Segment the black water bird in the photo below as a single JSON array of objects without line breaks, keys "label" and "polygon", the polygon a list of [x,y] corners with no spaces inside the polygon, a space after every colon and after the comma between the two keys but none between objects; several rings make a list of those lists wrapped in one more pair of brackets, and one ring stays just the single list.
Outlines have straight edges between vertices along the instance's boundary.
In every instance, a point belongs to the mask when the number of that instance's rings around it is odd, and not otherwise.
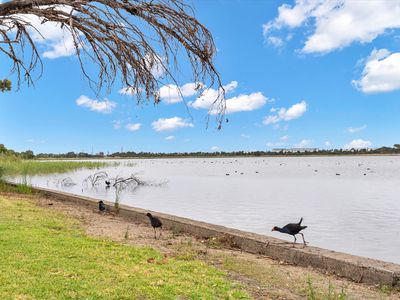
[{"label": "black water bird", "polygon": [[99,207],[99,211],[101,212],[105,212],[106,208],[106,207],[103,201],[99,201],[98,203]]},{"label": "black water bird", "polygon": [[160,228],[160,236],[161,238],[162,223],[157,217],[153,217],[151,213],[150,213],[145,214],[149,217],[152,228],[153,226],[155,236],[154,237],[156,240],[156,228]]},{"label": "black water bird", "polygon": [[111,183],[111,182],[106,180],[105,183],[107,187],[109,187]]},{"label": "black water bird", "polygon": [[296,242],[296,234],[300,234],[302,237],[304,245],[308,244],[307,243],[304,238],[304,235],[300,231],[307,228],[307,226],[302,226],[301,224],[303,220],[303,218],[302,217],[298,223],[290,223],[286,225],[282,228],[278,227],[277,226],[273,227],[272,231],[277,231],[291,235],[294,237],[293,248]]}]

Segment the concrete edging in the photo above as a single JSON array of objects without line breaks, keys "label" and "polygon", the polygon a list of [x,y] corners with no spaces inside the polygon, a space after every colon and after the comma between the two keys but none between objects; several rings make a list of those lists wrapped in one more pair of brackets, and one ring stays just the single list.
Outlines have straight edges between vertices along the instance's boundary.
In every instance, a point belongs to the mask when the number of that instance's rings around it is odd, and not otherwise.
[{"label": "concrete edging", "polygon": [[[359,283],[386,285],[391,287],[400,286],[400,265],[363,257],[338,252],[311,246],[303,248],[295,248],[291,247],[291,243],[275,238],[262,235],[229,228],[162,213],[137,208],[124,205],[120,205],[119,211],[119,215],[127,219],[138,222],[148,223],[147,212],[153,213],[159,217],[163,224],[163,227],[170,230],[186,233],[199,237],[206,238],[216,238],[223,243],[229,246],[237,248],[250,253],[265,255],[277,260],[296,265],[306,267],[311,267],[352,280]],[[45,195],[59,200],[77,203],[96,208],[98,207],[98,199],[91,198],[42,188],[32,187],[33,191],[39,192]],[[114,211],[114,203],[104,201],[110,211]]]}]

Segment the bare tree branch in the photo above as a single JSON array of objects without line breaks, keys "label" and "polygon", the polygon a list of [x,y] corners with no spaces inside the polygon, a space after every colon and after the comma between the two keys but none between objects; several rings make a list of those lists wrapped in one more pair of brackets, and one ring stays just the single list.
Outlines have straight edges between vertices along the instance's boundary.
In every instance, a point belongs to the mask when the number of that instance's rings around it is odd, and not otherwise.
[{"label": "bare tree branch", "polygon": [[[42,34],[40,26],[36,26],[28,19],[33,16],[38,17],[42,23],[53,22],[72,37],[74,49],[84,76],[88,81],[92,89],[99,93],[104,89],[109,92],[116,79],[121,78],[123,85],[137,92],[138,103],[147,100],[157,104],[160,100],[159,89],[162,80],[171,80],[178,85],[172,73],[172,66],[175,68],[184,53],[190,64],[194,82],[203,82],[209,87],[216,85],[223,92],[215,99],[214,106],[220,113],[218,118],[221,123],[225,109],[224,94],[220,78],[213,61],[216,50],[211,33],[194,17],[192,8],[181,0],[116,0],[112,1],[100,0],[15,0],[0,4],[0,52],[12,61],[11,72],[17,73],[17,87],[25,80],[28,84],[34,84],[34,70],[39,69],[39,78],[43,67],[35,36]],[[92,74],[88,64],[97,66],[97,76]],[[160,67],[163,73],[160,77]]]}]

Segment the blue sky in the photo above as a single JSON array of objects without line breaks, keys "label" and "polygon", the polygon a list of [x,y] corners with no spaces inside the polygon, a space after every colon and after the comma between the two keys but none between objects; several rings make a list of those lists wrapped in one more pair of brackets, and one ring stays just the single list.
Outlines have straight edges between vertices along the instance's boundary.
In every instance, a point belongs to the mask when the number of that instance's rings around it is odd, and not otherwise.
[{"label": "blue sky", "polygon": [[[400,91],[400,1],[310,1],[193,0],[197,18],[212,31],[218,50],[216,64],[227,90],[228,115],[229,123],[224,123],[222,130],[217,130],[212,116],[207,128],[207,101],[214,91],[209,91],[197,99],[187,64],[183,63],[177,76],[185,98],[186,106],[176,94],[174,86],[161,87],[162,102],[156,106],[150,104],[137,106],[135,97],[121,94],[122,86],[117,83],[109,95],[97,99],[81,75],[77,61],[64,39],[47,27],[48,39],[39,42],[44,64],[44,74],[34,87],[23,85],[20,90],[0,94],[0,143],[18,151],[30,149],[36,153],[43,152],[112,152],[124,150],[160,152],[201,151],[265,150],[277,147],[309,147],[328,148],[389,146],[400,142]],[[7,61],[1,56],[0,78],[8,76]]]}]

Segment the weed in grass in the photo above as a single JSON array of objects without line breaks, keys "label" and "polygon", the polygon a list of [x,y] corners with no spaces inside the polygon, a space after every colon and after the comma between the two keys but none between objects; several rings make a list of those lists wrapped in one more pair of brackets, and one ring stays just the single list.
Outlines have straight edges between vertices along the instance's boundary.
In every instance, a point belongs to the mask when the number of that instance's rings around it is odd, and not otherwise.
[{"label": "weed in grass", "polygon": [[344,287],[342,287],[339,293],[337,292],[335,287],[332,285],[330,281],[329,282],[327,291],[319,291],[319,293],[316,292],[313,286],[312,280],[310,276],[308,276],[307,281],[307,299],[310,300],[320,299],[335,300],[346,300],[347,298],[346,292]]},{"label": "weed in grass", "polygon": [[379,288],[381,292],[387,295],[388,295],[394,292],[400,292],[400,287],[396,286],[397,287],[393,287],[386,285],[381,285]]},{"label": "weed in grass", "polygon": [[182,231],[178,228],[174,227],[172,229],[172,234],[174,238],[178,237],[182,235]]},{"label": "weed in grass", "polygon": [[310,300],[316,300],[316,294],[315,296],[314,286],[313,288],[311,277],[308,277],[307,280],[307,289],[308,287],[307,295],[307,299]]},{"label": "weed in grass", "polygon": [[126,241],[129,237],[129,226],[127,226],[124,237],[124,238]]},{"label": "weed in grass", "polygon": [[216,237],[214,237],[206,239],[206,243],[207,247],[215,249],[219,249],[223,246],[220,240]]},{"label": "weed in grass", "polygon": [[27,184],[17,184],[16,187],[16,191],[17,193],[26,194],[32,194],[33,192],[31,186]]}]

